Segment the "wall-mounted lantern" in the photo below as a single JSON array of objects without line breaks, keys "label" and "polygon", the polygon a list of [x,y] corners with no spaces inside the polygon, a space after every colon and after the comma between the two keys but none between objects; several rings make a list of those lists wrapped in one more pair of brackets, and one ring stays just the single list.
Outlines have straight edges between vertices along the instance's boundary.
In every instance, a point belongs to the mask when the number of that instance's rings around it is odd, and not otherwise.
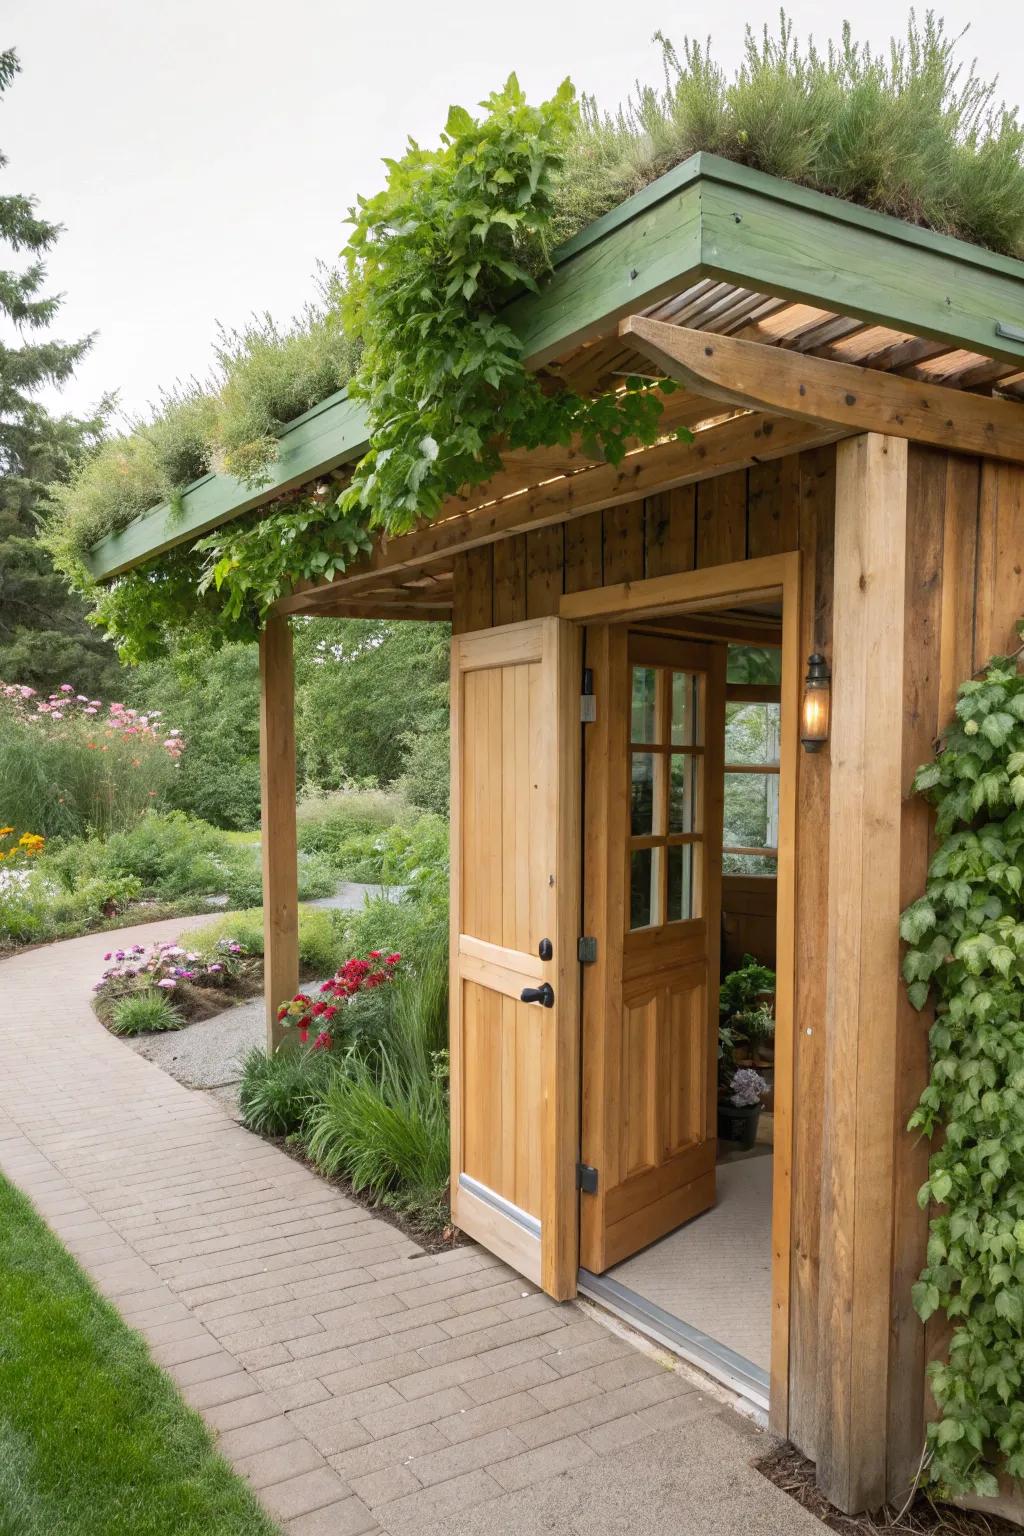
[{"label": "wall-mounted lantern", "polygon": [[819,751],[829,736],[831,673],[824,656],[816,651],[808,658],[808,670],[805,681],[801,717],[801,743],[808,752]]}]

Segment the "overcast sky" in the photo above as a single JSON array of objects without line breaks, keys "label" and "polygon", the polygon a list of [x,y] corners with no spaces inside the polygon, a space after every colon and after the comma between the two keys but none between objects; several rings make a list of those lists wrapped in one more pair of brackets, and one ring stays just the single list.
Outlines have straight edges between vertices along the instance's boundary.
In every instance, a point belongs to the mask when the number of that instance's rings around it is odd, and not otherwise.
[{"label": "overcast sky", "polygon": [[[84,411],[106,391],[117,390],[125,408],[141,412],[166,383],[208,370],[216,321],[237,326],[256,310],[287,320],[312,293],[315,263],[333,260],[345,239],[344,215],[357,193],[373,193],[382,181],[380,157],[400,152],[407,134],[434,143],[451,101],[471,106],[515,69],[532,99],[548,93],[565,74],[612,107],[640,80],[658,80],[657,27],[674,39],[711,32],[717,55],[731,67],[739,58],[745,21],[775,20],[775,6],[734,0],[698,7],[668,0],[438,0],[287,0],[4,0],[1,47],[16,46],[24,68],[0,108],[0,142],[11,163],[0,175],[2,190],[34,193],[44,215],[67,226],[50,262],[52,286],[67,293],[61,334],[99,333],[93,352],[61,397],[65,408]],[[1024,101],[1024,7],[1019,0],[950,0],[940,9],[951,26],[972,25],[965,47],[1010,101]],[[801,35],[834,36],[852,6],[802,1],[788,5]],[[905,13],[886,0],[857,0],[856,33],[882,45]]]}]

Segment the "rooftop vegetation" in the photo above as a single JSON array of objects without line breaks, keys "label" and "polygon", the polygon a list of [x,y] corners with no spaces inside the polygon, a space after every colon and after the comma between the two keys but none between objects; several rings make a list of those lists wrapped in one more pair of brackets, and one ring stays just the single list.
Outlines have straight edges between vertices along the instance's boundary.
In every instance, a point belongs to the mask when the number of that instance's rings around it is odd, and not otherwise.
[{"label": "rooftop vegetation", "polygon": [[[776,31],[748,32],[745,58],[730,80],[707,45],[686,38],[680,51],[659,34],[664,83],[642,87],[613,115],[565,83],[548,103],[528,105],[514,77],[484,103],[480,118],[452,107],[437,151],[414,145],[389,166],[385,189],[350,212],[353,229],[338,273],[323,274],[318,300],[285,329],[264,318],[218,340],[214,379],[167,394],[151,418],[108,437],[69,485],[55,488],[47,539],[61,566],[96,602],[98,618],[129,660],[159,652],[169,632],[250,638],[272,602],[298,580],[330,577],[367,547],[373,527],[399,531],[436,512],[446,495],[492,476],[504,447],[563,442],[575,434],[614,462],[629,441],[650,442],[656,437],[660,400],[639,382],[621,396],[595,401],[544,389],[522,366],[517,338],[499,317],[510,298],[542,277],[558,244],[700,149],[1012,255],[1024,255],[1024,128],[972,66],[960,63],[961,45],[930,12],[880,55],[855,41],[849,28],[824,51],[800,42],[783,14]],[[257,487],[276,453],[279,428],[345,384],[367,403],[372,440],[350,483],[294,494],[157,559],[97,594],[83,563],[91,545],[161,502],[173,503],[196,476],[220,468]]]}]

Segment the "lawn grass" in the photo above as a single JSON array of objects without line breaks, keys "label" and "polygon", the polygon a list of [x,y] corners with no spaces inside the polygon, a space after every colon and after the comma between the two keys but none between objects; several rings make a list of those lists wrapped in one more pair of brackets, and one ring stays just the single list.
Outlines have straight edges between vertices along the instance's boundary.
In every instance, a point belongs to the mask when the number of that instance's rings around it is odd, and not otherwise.
[{"label": "lawn grass", "polygon": [[201,1418],[184,1404],[171,1380],[153,1364],[144,1342],[100,1295],[22,1195],[0,1177],[0,1536],[209,1536],[278,1536],[278,1530],[247,1487],[218,1455]]}]

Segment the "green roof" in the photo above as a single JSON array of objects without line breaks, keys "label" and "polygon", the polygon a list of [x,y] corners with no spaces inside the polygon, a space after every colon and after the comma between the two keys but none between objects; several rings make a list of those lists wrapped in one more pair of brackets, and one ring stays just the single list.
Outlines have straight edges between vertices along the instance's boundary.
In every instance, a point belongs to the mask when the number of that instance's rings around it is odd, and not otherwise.
[{"label": "green roof", "polygon": [[[708,154],[698,153],[589,226],[556,253],[554,269],[538,294],[528,294],[511,305],[504,316],[522,339],[527,364],[538,368],[593,338],[613,332],[617,321],[708,277],[926,338],[1024,368],[1024,262],[816,192]],[[166,550],[195,539],[230,520],[361,456],[368,444],[364,406],[341,389],[280,432],[280,453],[258,491],[227,475],[209,474],[188,487],[177,504],[158,506],[120,532],[107,535],[94,546],[88,563],[96,579],[108,579]]]}]

